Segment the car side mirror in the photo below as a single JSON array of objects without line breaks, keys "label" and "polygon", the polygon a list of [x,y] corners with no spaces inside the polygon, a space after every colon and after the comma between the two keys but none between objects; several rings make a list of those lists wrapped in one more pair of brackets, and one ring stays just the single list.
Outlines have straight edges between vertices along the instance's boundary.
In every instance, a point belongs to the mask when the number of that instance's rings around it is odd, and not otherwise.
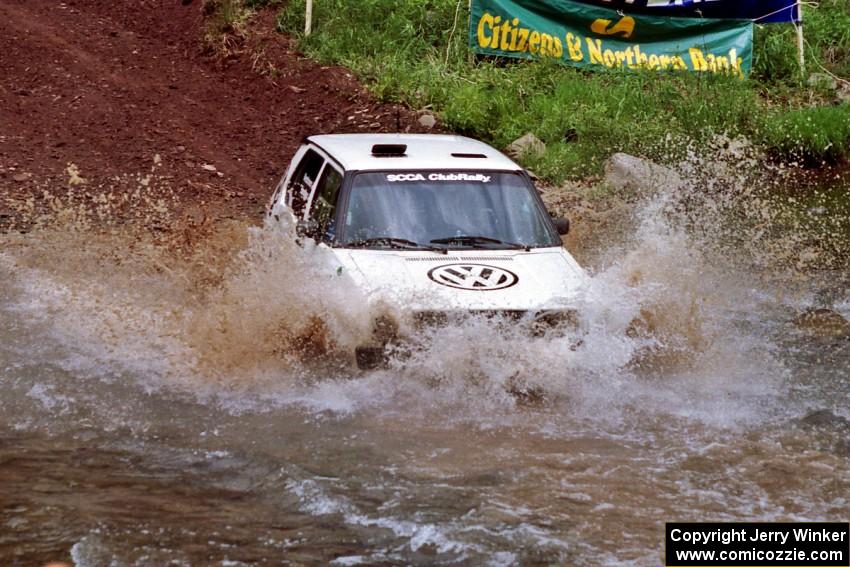
[{"label": "car side mirror", "polygon": [[562,218],[553,218],[552,220],[555,227],[559,235],[565,235],[569,234],[570,230],[570,223],[568,219],[560,217]]},{"label": "car side mirror", "polygon": [[299,219],[296,223],[296,235],[300,238],[314,238],[317,236],[319,229],[318,221],[311,219],[307,220],[303,219]]}]

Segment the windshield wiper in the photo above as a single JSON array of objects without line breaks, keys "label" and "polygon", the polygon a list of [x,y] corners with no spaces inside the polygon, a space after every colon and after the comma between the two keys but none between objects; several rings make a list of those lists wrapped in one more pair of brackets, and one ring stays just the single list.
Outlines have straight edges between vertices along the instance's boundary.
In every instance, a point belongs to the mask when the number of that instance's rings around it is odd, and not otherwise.
[{"label": "windshield wiper", "polygon": [[468,245],[475,247],[491,248],[505,246],[511,248],[518,249],[531,250],[530,246],[524,244],[512,243],[489,237],[481,236],[472,236],[464,235],[462,236],[454,236],[430,240],[430,244],[451,244]]},{"label": "windshield wiper", "polygon": [[392,248],[426,250],[433,250],[442,251],[445,249],[421,244],[407,239],[385,236],[357,240],[353,242],[345,243],[344,247],[359,248],[377,246],[383,246]]}]

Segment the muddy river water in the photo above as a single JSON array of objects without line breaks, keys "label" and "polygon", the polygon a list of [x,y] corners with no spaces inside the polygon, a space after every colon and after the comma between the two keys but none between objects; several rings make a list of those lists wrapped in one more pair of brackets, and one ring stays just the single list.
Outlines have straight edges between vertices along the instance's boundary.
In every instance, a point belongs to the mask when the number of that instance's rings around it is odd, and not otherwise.
[{"label": "muddy river water", "polygon": [[[665,521],[750,520],[849,520],[850,509],[850,341],[842,330],[799,321],[801,312],[819,307],[850,320],[847,272],[756,269],[717,253],[648,205],[630,240],[600,254],[589,265],[594,281],[580,308],[579,336],[531,338],[478,321],[424,334],[422,351],[383,370],[358,375],[341,353],[365,333],[361,298],[322,272],[322,251],[296,248],[285,235],[233,223],[207,234],[207,251],[180,261],[162,245],[115,231],[100,233],[46,227],[0,238],[0,564],[25,566],[61,559],[82,566],[337,564],[341,565],[660,565]],[[525,397],[509,392],[517,380],[536,396]]]}]

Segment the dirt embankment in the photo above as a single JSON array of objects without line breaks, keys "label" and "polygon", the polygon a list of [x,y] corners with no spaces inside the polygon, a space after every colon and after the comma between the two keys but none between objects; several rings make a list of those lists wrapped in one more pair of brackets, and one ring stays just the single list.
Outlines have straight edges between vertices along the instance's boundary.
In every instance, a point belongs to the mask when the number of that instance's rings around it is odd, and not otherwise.
[{"label": "dirt embankment", "polygon": [[[299,56],[287,39],[273,31],[273,15],[264,13],[249,44],[226,59],[205,52],[201,42],[204,24],[200,1],[186,3],[175,0],[71,0],[61,3],[50,0],[4,0],[0,5],[0,198],[0,215],[10,216],[7,199],[39,198],[45,188],[59,194],[69,185],[68,163],[75,164],[87,184],[77,186],[92,192],[109,186],[117,177],[148,173],[157,161],[156,174],[180,204],[197,204],[222,215],[257,215],[301,139],[314,133],[417,130],[416,116],[401,107],[376,103],[345,69],[322,67]],[[258,65],[264,66],[265,76],[258,72]]]}]

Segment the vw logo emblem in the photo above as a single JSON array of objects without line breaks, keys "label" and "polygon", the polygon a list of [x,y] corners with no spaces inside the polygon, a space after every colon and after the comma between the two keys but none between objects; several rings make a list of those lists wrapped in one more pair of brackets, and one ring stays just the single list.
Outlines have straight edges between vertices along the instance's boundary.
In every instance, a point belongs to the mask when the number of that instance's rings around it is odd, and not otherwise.
[{"label": "vw logo emblem", "polygon": [[428,277],[438,284],[458,289],[480,291],[492,291],[508,288],[518,283],[519,277],[510,271],[496,267],[477,264],[451,264],[434,268],[428,272]]}]

